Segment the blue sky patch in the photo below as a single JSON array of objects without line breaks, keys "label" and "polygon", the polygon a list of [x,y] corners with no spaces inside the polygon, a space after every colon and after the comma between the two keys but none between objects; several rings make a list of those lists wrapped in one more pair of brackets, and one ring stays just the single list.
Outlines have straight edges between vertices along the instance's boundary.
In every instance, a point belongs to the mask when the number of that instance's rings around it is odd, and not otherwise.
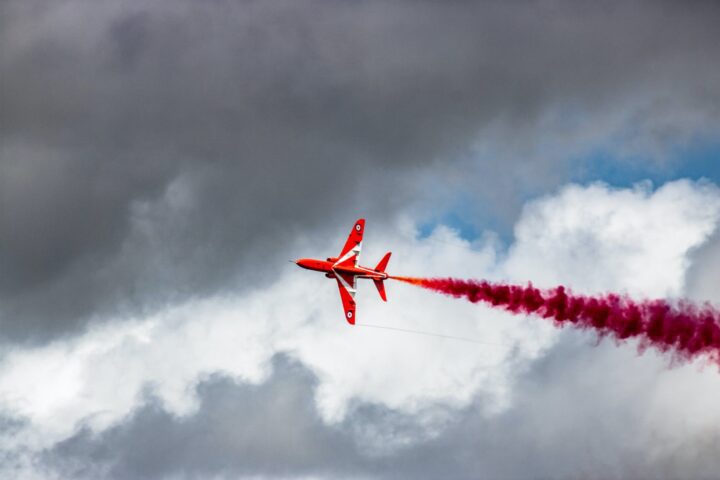
[{"label": "blue sky patch", "polygon": [[706,178],[720,185],[720,141],[706,142],[675,148],[668,159],[661,162],[642,157],[620,158],[610,150],[600,149],[583,158],[579,159],[572,180],[579,183],[585,183],[600,180],[616,187],[629,187],[638,182],[650,179],[656,186],[680,178],[689,178],[695,180]]}]

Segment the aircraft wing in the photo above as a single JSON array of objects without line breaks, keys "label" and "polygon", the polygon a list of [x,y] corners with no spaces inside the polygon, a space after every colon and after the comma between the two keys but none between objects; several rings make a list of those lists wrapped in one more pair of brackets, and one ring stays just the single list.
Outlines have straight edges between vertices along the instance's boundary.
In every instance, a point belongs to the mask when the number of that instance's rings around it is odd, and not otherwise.
[{"label": "aircraft wing", "polygon": [[346,320],[351,324],[355,325],[355,314],[356,304],[354,300],[354,296],[356,291],[356,278],[350,275],[336,272],[336,277],[342,302]]},{"label": "aircraft wing", "polygon": [[365,223],[365,219],[360,219],[356,221],[342,250],[335,265],[350,265],[355,266],[358,264]]}]

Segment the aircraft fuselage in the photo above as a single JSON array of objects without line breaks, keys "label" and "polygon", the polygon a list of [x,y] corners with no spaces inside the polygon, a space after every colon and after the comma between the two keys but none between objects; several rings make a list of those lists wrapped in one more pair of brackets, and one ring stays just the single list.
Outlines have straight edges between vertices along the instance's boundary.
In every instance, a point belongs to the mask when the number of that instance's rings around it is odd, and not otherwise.
[{"label": "aircraft fuselage", "polygon": [[361,278],[368,278],[378,280],[383,280],[388,278],[388,274],[365,267],[360,266],[338,265],[334,266],[334,262],[338,259],[332,258],[324,261],[319,259],[304,258],[294,261],[297,265],[305,269],[317,271],[325,273],[328,278],[335,278],[334,272],[343,273]]}]

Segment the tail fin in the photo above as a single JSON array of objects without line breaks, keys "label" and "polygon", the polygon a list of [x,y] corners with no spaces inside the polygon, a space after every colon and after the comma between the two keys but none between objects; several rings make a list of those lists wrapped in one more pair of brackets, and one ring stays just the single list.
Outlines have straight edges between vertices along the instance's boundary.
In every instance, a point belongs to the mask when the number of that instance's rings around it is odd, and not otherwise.
[{"label": "tail fin", "polygon": [[383,280],[373,280],[376,287],[383,301],[387,301]]},{"label": "tail fin", "polygon": [[391,252],[387,252],[383,258],[380,261],[375,268],[375,270],[380,272],[384,272],[386,268],[390,258],[391,254]]}]

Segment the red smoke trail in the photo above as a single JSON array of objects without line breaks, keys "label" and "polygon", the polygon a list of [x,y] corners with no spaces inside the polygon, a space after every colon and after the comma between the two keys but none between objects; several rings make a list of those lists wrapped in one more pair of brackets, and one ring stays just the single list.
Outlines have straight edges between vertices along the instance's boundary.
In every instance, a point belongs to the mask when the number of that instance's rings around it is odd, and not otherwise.
[{"label": "red smoke trail", "polygon": [[663,352],[671,352],[676,360],[691,360],[706,354],[711,361],[720,365],[720,312],[707,305],[699,307],[684,301],[674,306],[663,300],[635,301],[626,296],[611,294],[596,296],[574,295],[562,286],[547,290],[541,290],[532,286],[509,285],[484,281],[435,278],[389,277],[458,298],[464,298],[474,303],[483,302],[513,313],[535,314],[543,318],[553,319],[554,323],[559,326],[571,324],[579,328],[595,330],[601,337],[608,336],[617,340],[639,338],[641,352],[651,346]]}]

